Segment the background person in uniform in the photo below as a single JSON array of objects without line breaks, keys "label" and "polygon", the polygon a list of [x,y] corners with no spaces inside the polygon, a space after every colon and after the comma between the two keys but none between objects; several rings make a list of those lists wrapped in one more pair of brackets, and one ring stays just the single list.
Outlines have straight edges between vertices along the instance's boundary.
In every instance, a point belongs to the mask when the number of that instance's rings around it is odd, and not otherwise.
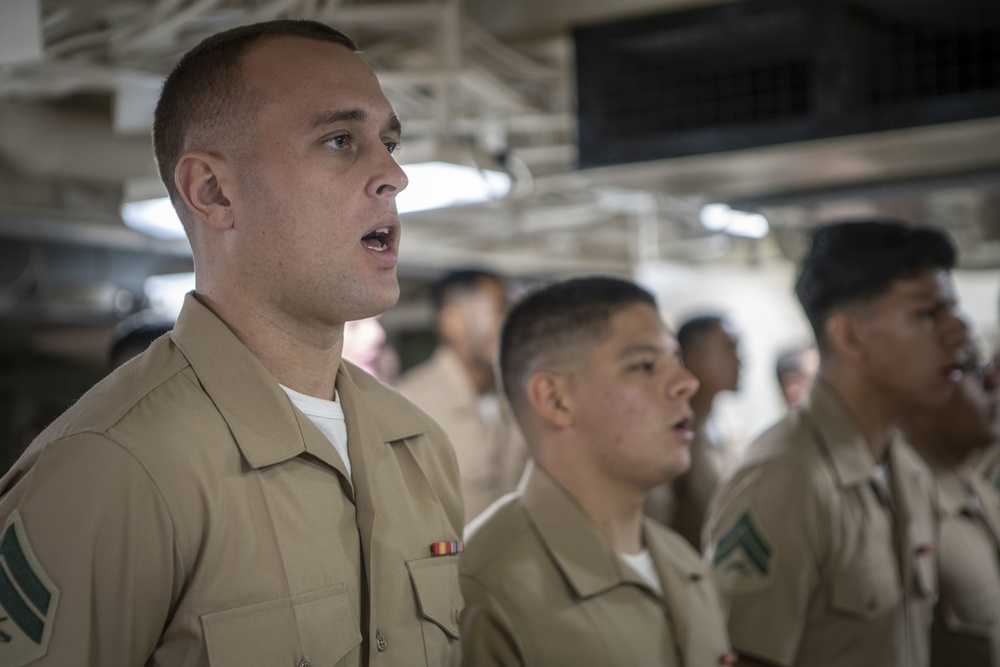
[{"label": "background person in uniform", "polygon": [[466,606],[462,616],[462,642],[467,665],[546,665],[657,666],[730,664],[731,658],[720,601],[706,566],[682,539],[642,514],[643,498],[652,487],[686,470],[693,418],[687,402],[698,382],[679,362],[676,341],[659,316],[653,296],[635,284],[614,278],[592,277],[558,283],[533,292],[513,308],[503,329],[500,362],[504,389],[535,459],[517,493],[499,501],[470,525],[467,548],[460,565]]},{"label": "background person in uniform", "polygon": [[439,343],[432,358],[400,377],[397,387],[438,422],[449,436],[458,458],[467,522],[472,519],[499,497],[513,490],[521,476],[527,456],[520,433],[498,395],[495,370],[499,331],[509,304],[509,289],[506,281],[496,274],[476,269],[464,269],[448,273],[432,286],[432,297]]},{"label": "background person in uniform", "polygon": [[208,38],[184,57],[164,83],[154,122],[154,147],[162,176],[192,244],[197,289],[187,296],[173,332],[104,380],[43,433],[0,482],[1,559],[12,580],[0,580],[1,629],[10,639],[0,644],[0,665],[26,665],[442,665],[457,662],[460,596],[455,555],[432,557],[432,543],[460,540],[463,515],[454,454],[440,429],[400,395],[340,359],[344,322],[382,312],[397,300],[396,257],[400,230],[394,199],[408,181],[391,154],[400,136],[399,121],[351,39],[323,24],[306,21],[278,21],[235,28]]},{"label": "background person in uniform", "polygon": [[703,315],[686,320],[678,330],[677,337],[684,365],[699,380],[699,388],[690,401],[694,416],[694,440],[691,446],[691,465],[688,471],[671,482],[654,490],[647,501],[647,512],[676,531],[697,550],[701,550],[701,531],[711,497],[721,479],[730,472],[738,461],[744,445],[736,425],[713,409],[716,397],[723,392],[732,392],[738,389],[741,363],[738,351],[738,337],[732,324],[721,315]]},{"label": "background person in uniform", "polygon": [[776,377],[783,400],[789,409],[796,407],[804,401],[819,369],[819,352],[813,344],[784,352],[778,356],[775,366]]},{"label": "background person in uniform", "polygon": [[806,405],[791,413],[752,444],[736,472],[724,484],[710,509],[706,532],[707,556],[730,604],[729,631],[743,664],[821,667],[926,667],[935,588],[935,528],[929,472],[913,451],[896,437],[894,425],[907,409],[944,404],[960,378],[966,332],[954,313],[957,298],[948,273],[954,261],[954,248],[941,230],[885,221],[833,223],[817,230],[796,282],[796,292],[816,336],[822,364]]},{"label": "background person in uniform", "polygon": [[938,556],[939,596],[935,611],[931,645],[931,667],[1000,667],[1000,494],[976,469],[976,459],[987,448],[1000,442],[1000,371],[991,363],[983,363],[977,346],[970,344],[967,350],[969,360],[963,376],[949,402],[938,408],[915,410],[906,414],[901,424],[907,438],[927,462],[934,476],[940,518]]}]

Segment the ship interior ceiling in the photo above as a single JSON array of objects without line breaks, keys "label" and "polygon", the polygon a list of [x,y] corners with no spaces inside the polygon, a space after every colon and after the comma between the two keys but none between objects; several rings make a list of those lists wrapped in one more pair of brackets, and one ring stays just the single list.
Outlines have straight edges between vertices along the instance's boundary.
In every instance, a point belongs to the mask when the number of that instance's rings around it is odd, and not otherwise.
[{"label": "ship interior ceiling", "polygon": [[[787,277],[811,230],[826,220],[847,216],[884,215],[945,226],[958,244],[961,270],[995,278],[1000,259],[1000,8],[996,0],[737,0],[392,0],[0,0],[0,404],[0,439],[42,409],[14,396],[51,391],[53,410],[102,374],[111,330],[123,318],[150,305],[149,278],[190,272],[193,266],[186,240],[150,237],[123,224],[122,203],[161,194],[149,140],[152,111],[163,76],[184,52],[210,33],[240,24],[280,17],[314,18],[342,29],[358,41],[404,125],[403,165],[435,160],[470,165],[509,176],[510,192],[484,203],[406,213],[399,271],[402,289],[400,304],[382,318],[390,331],[428,330],[427,284],[448,268],[482,265],[522,280],[595,272],[657,278],[713,271],[729,276],[781,267],[775,289],[790,290]],[[765,221],[764,232],[745,236],[727,221],[714,226],[705,218],[707,204],[735,216]],[[679,294],[661,284],[658,294]]]}]

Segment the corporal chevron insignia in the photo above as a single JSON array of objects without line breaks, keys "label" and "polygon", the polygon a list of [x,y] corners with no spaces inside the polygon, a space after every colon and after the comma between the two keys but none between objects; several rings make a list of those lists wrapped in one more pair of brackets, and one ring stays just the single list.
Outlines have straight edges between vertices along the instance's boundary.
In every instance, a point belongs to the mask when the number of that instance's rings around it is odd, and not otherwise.
[{"label": "corporal chevron insignia", "polygon": [[12,667],[21,667],[45,655],[48,647],[59,591],[41,568],[28,543],[19,513],[14,511],[0,538],[0,664]]},{"label": "corporal chevron insignia", "polygon": [[748,510],[743,513],[721,537],[717,542],[712,563],[719,584],[729,593],[751,593],[765,588],[771,583],[773,570],[772,565],[776,555],[775,549],[754,520],[752,513]]}]

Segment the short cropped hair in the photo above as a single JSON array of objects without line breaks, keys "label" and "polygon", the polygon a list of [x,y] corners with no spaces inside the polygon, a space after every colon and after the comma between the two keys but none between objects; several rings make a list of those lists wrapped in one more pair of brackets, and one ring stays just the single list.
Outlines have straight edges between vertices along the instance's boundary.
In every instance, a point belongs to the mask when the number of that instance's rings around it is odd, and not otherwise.
[{"label": "short cropped hair", "polygon": [[255,46],[266,40],[279,37],[298,37],[340,44],[356,52],[358,48],[354,41],[334,28],[315,21],[283,19],[241,26],[212,35],[186,53],[165,80],[154,114],[153,145],[160,176],[176,209],[180,212],[182,202],[174,181],[174,171],[181,155],[191,148],[215,149],[231,146],[255,118],[258,101],[245,84],[241,67],[243,58]]},{"label": "short cropped hair", "polygon": [[435,313],[440,313],[442,309],[458,296],[472,294],[477,290],[483,280],[494,281],[502,285],[506,285],[506,280],[497,273],[475,268],[465,268],[450,271],[431,285],[431,300]]},{"label": "short cropped hair", "polygon": [[721,315],[708,314],[693,317],[685,321],[677,330],[677,342],[682,351],[689,349],[703,340],[712,331],[718,327],[720,327],[725,320]]},{"label": "short cropped hair", "polygon": [[834,312],[845,305],[870,303],[890,290],[896,280],[912,278],[926,269],[950,270],[954,266],[956,254],[953,244],[943,230],[935,227],[913,226],[894,220],[864,220],[832,223],[819,228],[814,234],[810,249],[802,262],[794,290],[822,349],[825,342],[824,325]]},{"label": "short cropped hair", "polygon": [[526,406],[526,384],[532,374],[541,370],[550,369],[578,356],[580,346],[597,344],[609,334],[610,320],[617,313],[635,304],[646,304],[656,309],[656,300],[648,291],[629,281],[613,277],[593,276],[572,279],[543,286],[530,292],[510,309],[502,328],[499,357],[502,388],[520,422]]}]

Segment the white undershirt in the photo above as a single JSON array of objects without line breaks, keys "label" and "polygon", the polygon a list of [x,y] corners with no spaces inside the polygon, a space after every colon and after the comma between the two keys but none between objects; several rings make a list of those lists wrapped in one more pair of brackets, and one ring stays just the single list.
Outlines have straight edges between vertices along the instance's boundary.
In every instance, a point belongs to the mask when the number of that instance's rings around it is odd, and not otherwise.
[{"label": "white undershirt", "polygon": [[344,414],[339,399],[339,394],[335,392],[335,397],[333,401],[322,399],[297,392],[283,385],[279,385],[293,403],[327,438],[332,444],[341,458],[349,475],[351,475],[351,465],[347,445],[347,432]]},{"label": "white undershirt", "polygon": [[630,554],[619,553],[620,558],[637,573],[654,590],[661,595],[663,594],[662,584],[654,565],[648,549],[643,549],[640,553],[632,555]]}]

